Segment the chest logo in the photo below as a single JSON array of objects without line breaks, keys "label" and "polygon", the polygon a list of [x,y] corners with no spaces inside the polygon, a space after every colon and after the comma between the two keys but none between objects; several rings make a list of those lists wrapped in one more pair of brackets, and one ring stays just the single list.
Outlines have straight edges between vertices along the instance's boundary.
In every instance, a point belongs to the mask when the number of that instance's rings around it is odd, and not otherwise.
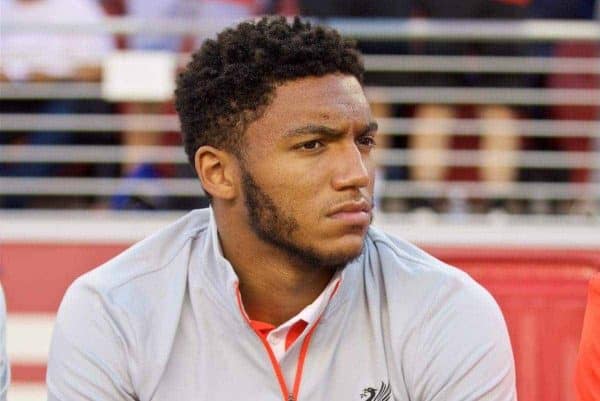
[{"label": "chest logo", "polygon": [[379,389],[378,390],[372,387],[365,388],[361,394],[361,400],[366,401],[389,401],[391,397],[391,390],[390,386],[382,381]]}]

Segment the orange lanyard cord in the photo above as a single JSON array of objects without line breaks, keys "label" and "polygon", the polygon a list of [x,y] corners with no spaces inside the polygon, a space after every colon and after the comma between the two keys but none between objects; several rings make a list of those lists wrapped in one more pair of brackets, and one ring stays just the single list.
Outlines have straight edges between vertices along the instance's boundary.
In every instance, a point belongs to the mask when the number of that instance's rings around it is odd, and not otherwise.
[{"label": "orange lanyard cord", "polygon": [[303,373],[304,361],[306,357],[310,341],[311,341],[312,335],[320,321],[320,317],[315,323],[308,333],[302,344],[297,364],[293,390],[293,401],[298,401],[298,395]]},{"label": "orange lanyard cord", "polygon": [[[236,297],[240,311],[251,329],[259,338],[267,352],[275,374],[280,386],[284,401],[298,401],[298,397],[303,371],[304,363],[312,336],[321,319],[320,316],[307,334],[302,344],[299,356],[297,363],[293,388],[293,393],[290,393],[281,369],[281,367],[274,354],[270,345],[265,337],[256,329],[252,325],[249,318],[244,311],[239,288],[239,283],[236,283]],[[336,283],[329,300],[330,300],[337,291],[341,280]]]},{"label": "orange lanyard cord", "polygon": [[[267,352],[272,366],[275,374],[277,378],[283,397],[284,401],[289,401],[288,397],[291,395],[289,391],[279,364],[266,338],[261,335],[259,331],[252,326],[248,317],[244,312],[243,306],[239,289],[236,287],[236,295],[240,311],[244,317],[249,326],[252,330],[258,337],[262,343]],[[294,401],[297,398],[294,396]]]}]

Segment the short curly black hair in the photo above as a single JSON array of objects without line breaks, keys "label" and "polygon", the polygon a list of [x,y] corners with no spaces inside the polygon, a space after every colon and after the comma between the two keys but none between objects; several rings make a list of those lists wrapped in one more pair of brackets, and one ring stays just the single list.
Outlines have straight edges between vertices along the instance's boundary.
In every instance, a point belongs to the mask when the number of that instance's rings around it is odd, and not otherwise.
[{"label": "short curly black hair", "polygon": [[244,22],[219,34],[216,40],[207,40],[192,56],[192,60],[178,76],[175,94],[175,105],[180,119],[184,146],[189,160],[193,167],[195,154],[199,147],[207,145],[232,152],[237,156],[242,156],[243,134],[247,125],[259,117],[264,109],[270,102],[276,86],[286,81],[309,76],[321,76],[331,73],[340,73],[355,76],[362,85],[364,68],[361,56],[354,41],[342,38],[338,32],[329,28],[314,25],[297,17],[291,23],[282,17],[264,17],[257,21]]}]

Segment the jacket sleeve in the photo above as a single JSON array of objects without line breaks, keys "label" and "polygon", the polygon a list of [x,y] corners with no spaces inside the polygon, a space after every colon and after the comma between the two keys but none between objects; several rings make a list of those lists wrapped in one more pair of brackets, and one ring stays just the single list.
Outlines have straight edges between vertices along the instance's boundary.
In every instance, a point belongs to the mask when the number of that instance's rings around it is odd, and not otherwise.
[{"label": "jacket sleeve", "polygon": [[421,401],[516,401],[515,372],[512,350],[504,318],[497,304],[490,294],[466,275],[460,275],[447,280],[440,288],[429,306],[416,337],[411,366],[411,399]]},{"label": "jacket sleeve", "polygon": [[105,296],[80,279],[71,286],[65,295],[58,312],[50,349],[47,374],[48,401],[131,401],[136,400],[130,374],[131,359],[128,351],[133,340],[124,334],[127,330],[125,316],[121,314],[118,309],[110,305]]}]

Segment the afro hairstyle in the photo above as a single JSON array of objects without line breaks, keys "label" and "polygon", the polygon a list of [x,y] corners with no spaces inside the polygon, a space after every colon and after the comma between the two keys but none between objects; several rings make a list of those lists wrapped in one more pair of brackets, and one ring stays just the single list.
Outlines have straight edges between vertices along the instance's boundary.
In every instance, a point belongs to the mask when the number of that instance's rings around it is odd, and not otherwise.
[{"label": "afro hairstyle", "polygon": [[284,17],[264,17],[256,21],[243,22],[218,34],[216,40],[206,40],[198,51],[194,53],[190,62],[178,76],[175,94],[175,106],[180,118],[184,147],[190,163],[194,166],[195,152],[202,146],[208,145],[231,152],[239,157],[243,156],[243,135],[248,124],[257,119],[272,100],[276,86],[286,81],[311,76],[322,76],[332,73],[340,73],[355,76],[362,85],[364,70],[362,59],[354,41],[342,38],[336,30],[320,26],[315,26],[297,17],[289,23]]}]

